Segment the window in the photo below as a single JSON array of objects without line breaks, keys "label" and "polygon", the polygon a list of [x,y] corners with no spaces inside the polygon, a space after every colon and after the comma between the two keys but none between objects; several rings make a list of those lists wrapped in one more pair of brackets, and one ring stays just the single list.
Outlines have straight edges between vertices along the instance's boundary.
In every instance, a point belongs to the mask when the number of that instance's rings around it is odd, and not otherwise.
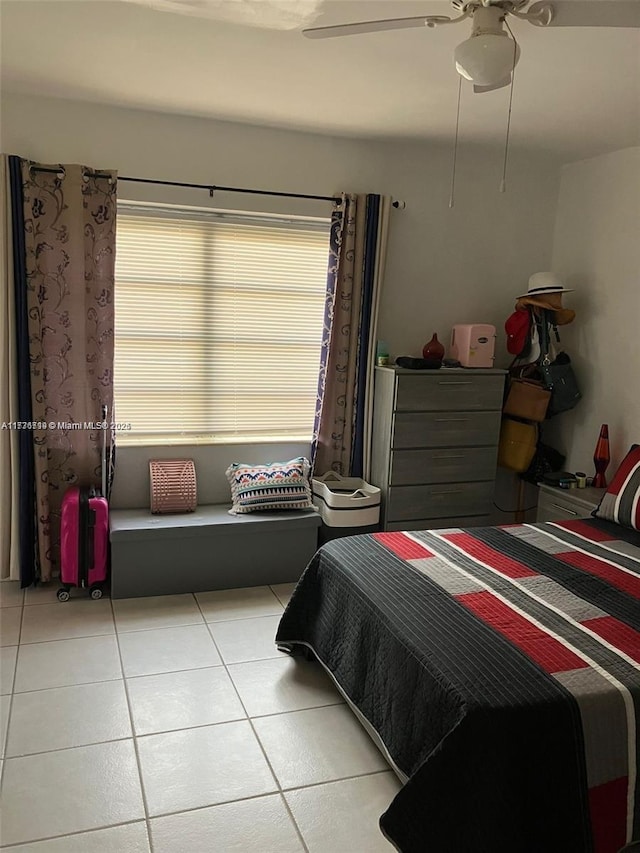
[{"label": "window", "polygon": [[120,444],[274,440],[310,440],[313,428],[324,311],[330,220],[238,215],[182,208],[119,203],[116,252],[114,395],[117,421],[131,423],[131,431],[119,433]]}]

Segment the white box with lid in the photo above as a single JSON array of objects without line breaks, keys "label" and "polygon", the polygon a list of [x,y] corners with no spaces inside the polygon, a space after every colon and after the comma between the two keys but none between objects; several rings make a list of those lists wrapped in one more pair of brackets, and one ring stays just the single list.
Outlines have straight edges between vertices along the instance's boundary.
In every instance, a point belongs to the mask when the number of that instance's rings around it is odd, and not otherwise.
[{"label": "white box with lid", "polygon": [[360,478],[344,477],[334,472],[329,472],[311,481],[313,502],[318,509],[324,523],[329,527],[365,527],[377,524],[379,520],[381,496],[381,489],[369,484]]}]

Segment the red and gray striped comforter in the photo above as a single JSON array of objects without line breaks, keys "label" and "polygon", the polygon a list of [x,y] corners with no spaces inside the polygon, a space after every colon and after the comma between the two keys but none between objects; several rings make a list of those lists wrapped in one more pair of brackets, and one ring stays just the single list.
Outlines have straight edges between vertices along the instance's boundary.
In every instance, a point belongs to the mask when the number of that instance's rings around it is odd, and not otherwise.
[{"label": "red and gray striped comforter", "polygon": [[378,733],[393,763],[408,780],[380,821],[386,836],[404,853],[615,853],[640,836],[640,806],[637,779],[640,702],[640,534],[609,523],[591,519],[534,525],[375,534],[336,540],[324,546],[308,566],[279,625],[277,643],[296,652],[296,646],[310,647],[352,702]]}]

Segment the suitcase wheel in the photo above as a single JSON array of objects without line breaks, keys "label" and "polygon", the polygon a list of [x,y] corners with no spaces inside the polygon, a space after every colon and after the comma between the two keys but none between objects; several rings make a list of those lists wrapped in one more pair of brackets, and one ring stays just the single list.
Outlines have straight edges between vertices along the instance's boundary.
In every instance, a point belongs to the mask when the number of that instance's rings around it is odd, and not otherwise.
[{"label": "suitcase wheel", "polygon": [[62,586],[57,592],[57,597],[59,601],[64,602],[68,601],[70,598],[70,594],[68,589]]},{"label": "suitcase wheel", "polygon": [[92,586],[90,589],[90,597],[95,600],[102,598],[103,594],[102,589],[98,586]]}]

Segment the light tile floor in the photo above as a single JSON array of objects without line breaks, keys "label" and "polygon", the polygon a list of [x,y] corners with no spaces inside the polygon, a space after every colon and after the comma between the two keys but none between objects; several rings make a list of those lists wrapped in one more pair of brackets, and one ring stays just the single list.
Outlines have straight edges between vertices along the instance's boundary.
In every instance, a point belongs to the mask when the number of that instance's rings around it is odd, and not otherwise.
[{"label": "light tile floor", "polygon": [[0,844],[3,850],[25,853],[364,853],[389,853],[392,849],[378,830],[378,819],[401,786],[319,665],[279,653],[273,641],[277,625],[294,585],[136,599],[92,601],[79,593],[64,605],[55,599],[57,583],[22,593],[15,582],[1,582],[0,591],[0,763],[1,783]]}]

